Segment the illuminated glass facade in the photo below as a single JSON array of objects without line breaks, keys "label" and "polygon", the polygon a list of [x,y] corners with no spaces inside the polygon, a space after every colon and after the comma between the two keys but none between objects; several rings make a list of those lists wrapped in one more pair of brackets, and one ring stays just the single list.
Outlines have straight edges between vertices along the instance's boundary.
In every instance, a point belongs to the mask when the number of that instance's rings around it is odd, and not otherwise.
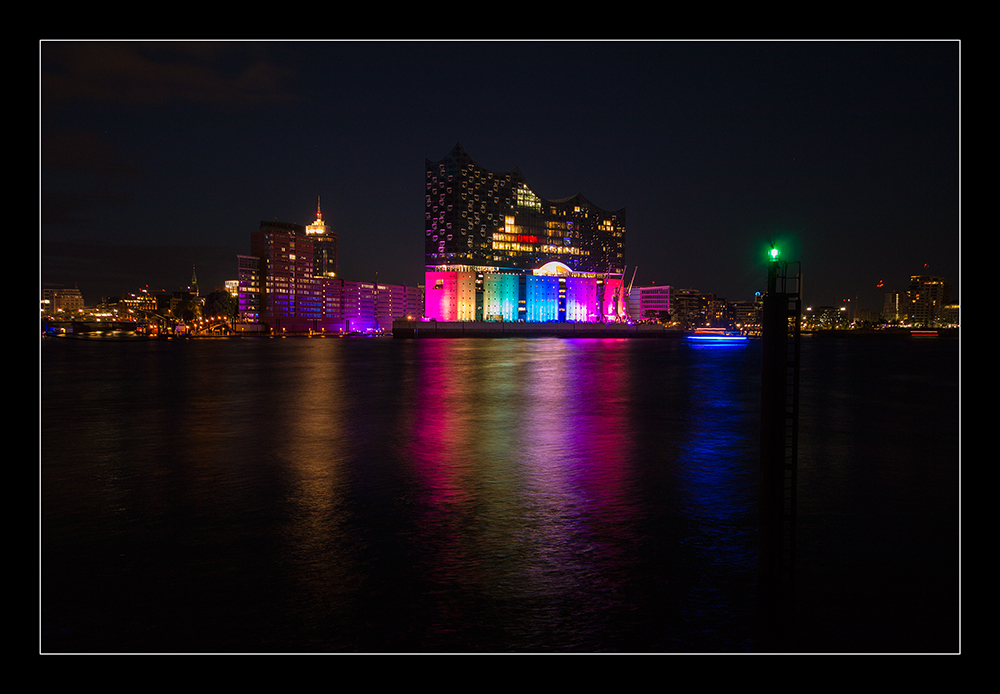
[{"label": "illuminated glass facade", "polygon": [[502,173],[490,171],[474,162],[459,144],[443,160],[426,162],[425,195],[425,221],[426,317],[442,320],[523,320],[532,322],[620,320],[626,315],[620,277],[624,270],[625,232],[625,208],[613,212],[598,208],[581,195],[558,200],[543,199],[535,193],[518,169]]},{"label": "illuminated glass facade", "polygon": [[625,208],[612,212],[598,208],[581,195],[559,200],[546,200],[535,194],[518,169],[503,173],[492,172],[476,164],[459,144],[446,157],[438,162],[426,161],[425,198],[425,253],[427,269],[458,265],[528,270],[534,269],[551,260],[559,260],[575,271],[598,273],[621,273],[624,269],[625,228]]}]

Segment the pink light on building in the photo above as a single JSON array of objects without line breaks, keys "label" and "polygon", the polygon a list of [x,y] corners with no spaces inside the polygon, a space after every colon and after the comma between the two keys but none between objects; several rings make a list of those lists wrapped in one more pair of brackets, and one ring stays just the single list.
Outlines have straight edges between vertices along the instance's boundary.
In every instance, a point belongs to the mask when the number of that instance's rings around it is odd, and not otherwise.
[{"label": "pink light on building", "polygon": [[425,314],[427,318],[442,321],[469,321],[476,319],[476,278],[474,273],[468,272],[448,271],[438,272],[425,272]]}]

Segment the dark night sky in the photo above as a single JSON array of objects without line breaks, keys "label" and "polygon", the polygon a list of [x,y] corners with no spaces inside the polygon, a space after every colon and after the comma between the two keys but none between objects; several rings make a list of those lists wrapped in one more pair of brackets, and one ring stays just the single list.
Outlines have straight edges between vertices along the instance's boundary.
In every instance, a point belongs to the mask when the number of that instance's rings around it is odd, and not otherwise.
[{"label": "dark night sky", "polygon": [[604,209],[627,208],[626,264],[639,267],[636,281],[699,289],[730,299],[748,299],[766,283],[765,251],[774,240],[787,260],[802,260],[805,303],[818,306],[857,296],[861,307],[880,308],[883,291],[905,288],[911,273],[943,275],[958,299],[960,246],[959,215],[960,42],[383,42],[155,43],[41,42],[40,49],[41,282],[80,288],[87,302],[141,288],[172,291],[188,284],[194,264],[203,292],[236,277],[236,254],[249,252],[249,237],[263,219],[310,223],[321,195],[324,216],[341,238],[341,277],[416,285],[423,280],[424,159],[439,160],[459,141],[479,164],[497,172],[519,167],[538,195],[552,200],[580,193]]}]

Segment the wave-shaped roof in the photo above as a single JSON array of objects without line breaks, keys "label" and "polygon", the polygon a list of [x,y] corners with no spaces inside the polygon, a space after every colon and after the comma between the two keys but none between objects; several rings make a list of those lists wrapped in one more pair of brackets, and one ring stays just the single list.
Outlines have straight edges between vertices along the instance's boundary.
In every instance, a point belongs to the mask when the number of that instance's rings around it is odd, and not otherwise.
[{"label": "wave-shaped roof", "polygon": [[[537,193],[517,167],[506,172],[496,172],[483,166],[472,158],[460,143],[456,143],[447,156],[438,161],[426,160],[427,166],[439,165],[457,165],[457,168],[463,168],[471,164],[484,171],[497,175],[509,176],[525,185],[537,196]],[[608,214],[624,215],[625,208],[615,211],[602,208],[598,206],[581,194],[577,194],[568,197],[556,199],[544,198],[540,195],[537,197],[547,203],[561,205],[573,203],[583,206],[594,208]]]}]

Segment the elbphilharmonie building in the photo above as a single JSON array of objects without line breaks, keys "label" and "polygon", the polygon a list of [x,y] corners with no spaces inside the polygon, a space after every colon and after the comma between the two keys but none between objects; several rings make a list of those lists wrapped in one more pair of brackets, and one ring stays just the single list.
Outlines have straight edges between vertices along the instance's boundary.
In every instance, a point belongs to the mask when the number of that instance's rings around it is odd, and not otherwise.
[{"label": "elbphilharmonie building", "polygon": [[625,208],[613,212],[597,207],[581,195],[555,200],[540,198],[517,168],[499,174],[477,164],[458,144],[443,160],[426,162],[425,213],[426,317],[451,321],[492,320],[542,322],[556,321],[597,322],[622,320],[626,313],[623,282],[625,239]]}]

